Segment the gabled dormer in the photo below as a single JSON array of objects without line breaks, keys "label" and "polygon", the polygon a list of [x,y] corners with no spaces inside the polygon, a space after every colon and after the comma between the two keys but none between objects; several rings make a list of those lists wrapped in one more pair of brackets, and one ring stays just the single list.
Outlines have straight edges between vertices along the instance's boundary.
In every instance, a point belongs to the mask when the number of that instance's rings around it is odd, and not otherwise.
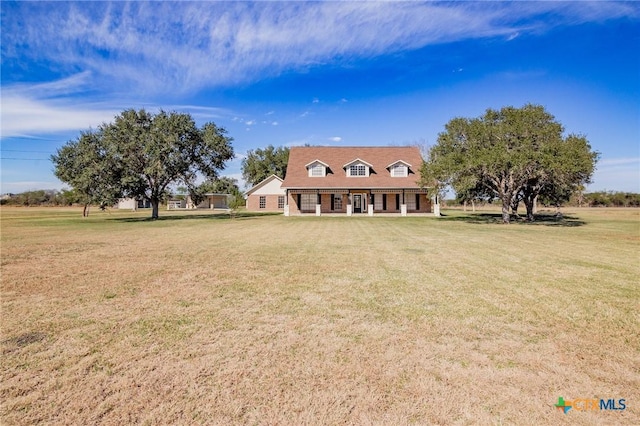
[{"label": "gabled dormer", "polygon": [[323,177],[327,175],[329,171],[329,166],[325,163],[317,159],[305,165],[308,171],[308,177]]},{"label": "gabled dormer", "polygon": [[402,160],[399,160],[395,162],[390,164],[386,168],[389,170],[391,177],[406,177],[409,175],[410,169],[412,166],[408,163]]},{"label": "gabled dormer", "polygon": [[347,177],[368,177],[372,172],[372,168],[373,166],[369,163],[359,158],[356,158],[343,166],[343,169],[345,169]]}]

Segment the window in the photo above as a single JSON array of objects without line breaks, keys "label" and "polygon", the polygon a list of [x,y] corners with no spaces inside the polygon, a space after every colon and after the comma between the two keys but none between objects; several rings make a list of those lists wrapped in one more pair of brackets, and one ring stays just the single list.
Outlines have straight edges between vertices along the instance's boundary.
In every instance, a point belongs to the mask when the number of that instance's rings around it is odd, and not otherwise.
[{"label": "window", "polygon": [[259,199],[259,208],[262,209],[266,208],[266,196],[260,196]]},{"label": "window", "polygon": [[324,170],[324,166],[320,164],[313,165],[315,166],[310,167],[310,176],[313,177],[323,177],[325,174]]},{"label": "window", "polygon": [[379,211],[384,210],[383,202],[383,198],[385,194],[375,194],[373,195],[374,199],[374,209]]},{"label": "window", "polygon": [[283,209],[284,208],[284,204],[285,200],[284,196],[278,196],[278,207],[279,209]]},{"label": "window", "polygon": [[405,202],[407,205],[407,211],[415,211],[416,209],[416,199],[415,195],[411,194],[406,194],[405,197]]},{"label": "window", "polygon": [[301,211],[315,211],[315,207],[317,200],[317,198],[316,194],[301,194],[301,205],[300,207]]},{"label": "window", "polygon": [[338,194],[336,194],[332,197],[334,198],[333,210],[342,210],[342,195]]},{"label": "window", "polygon": [[355,165],[351,165],[349,171],[350,169],[350,176],[366,176],[366,166],[362,164],[359,164]]},{"label": "window", "polygon": [[391,173],[392,177],[406,177],[407,173],[406,166],[402,164],[395,164],[391,169]]}]

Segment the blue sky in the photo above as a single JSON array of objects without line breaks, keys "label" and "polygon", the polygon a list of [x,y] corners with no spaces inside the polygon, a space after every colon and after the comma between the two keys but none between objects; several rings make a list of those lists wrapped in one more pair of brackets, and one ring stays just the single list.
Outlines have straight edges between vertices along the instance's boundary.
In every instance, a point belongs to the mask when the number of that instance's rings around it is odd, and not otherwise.
[{"label": "blue sky", "polygon": [[434,144],[447,121],[456,116],[477,117],[488,108],[541,104],[565,126],[566,132],[584,134],[602,156],[590,190],[640,191],[640,3],[634,2],[178,2],[2,2],[1,189],[0,193],[64,187],[54,176],[49,156],[82,131],[109,121],[125,108],[189,112],[200,125],[210,120],[226,128],[233,138],[236,157],[221,174],[241,179],[241,161],[247,150],[273,145],[373,145]]}]

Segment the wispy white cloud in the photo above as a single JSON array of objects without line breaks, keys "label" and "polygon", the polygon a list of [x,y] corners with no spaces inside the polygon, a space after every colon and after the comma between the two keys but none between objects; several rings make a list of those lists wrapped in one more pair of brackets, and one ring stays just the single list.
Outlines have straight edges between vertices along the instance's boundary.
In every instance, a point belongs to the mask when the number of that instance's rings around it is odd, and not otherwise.
[{"label": "wispy white cloud", "polygon": [[[553,2],[509,3],[351,2],[286,3],[278,2],[251,3],[245,2],[58,2],[52,3],[27,2],[2,6],[11,9],[2,15],[2,51],[4,61],[26,56],[37,60],[55,63],[58,69],[82,69],[90,72],[97,79],[106,77],[154,92],[161,90],[191,91],[205,86],[226,84],[253,79],[260,75],[280,73],[284,70],[317,65],[340,58],[369,57],[389,52],[418,48],[430,44],[476,37],[503,35],[507,36],[534,29],[539,31],[546,26],[568,24],[638,15],[638,8],[628,3],[598,2],[559,3]],[[553,19],[529,20],[544,15]]]},{"label": "wispy white cloud", "polygon": [[640,193],[640,157],[629,157],[627,158],[604,158],[597,163],[597,167],[593,177],[593,182],[588,188],[589,191],[603,190],[613,190]]},{"label": "wispy white cloud", "polygon": [[327,139],[330,141],[335,142],[340,142],[342,141],[342,137],[336,136],[335,137],[331,137]]},{"label": "wispy white cloud", "polygon": [[603,159],[598,162],[598,168],[605,168],[621,166],[627,166],[631,165],[640,166],[640,157],[631,157],[629,158],[607,158]]},{"label": "wispy white cloud", "polygon": [[[109,122],[122,111],[123,100],[111,102],[106,101],[98,102],[87,101],[84,95],[90,90],[90,73],[83,72],[63,79],[44,83],[30,84],[21,83],[2,86],[1,113],[2,126],[0,134],[2,138],[15,137],[35,137],[40,134],[75,131],[96,127],[105,122]],[[164,106],[165,110],[187,112],[197,121],[203,122],[230,116],[232,112],[224,108],[189,105]],[[159,105],[139,103],[135,106],[155,112],[159,110]]]},{"label": "wispy white cloud", "polygon": [[520,33],[518,32],[514,32],[514,33],[510,35],[507,37],[507,41],[511,41],[519,37]]},{"label": "wispy white cloud", "polygon": [[170,111],[176,111],[188,113],[197,121],[213,120],[222,118],[226,118],[232,115],[232,111],[226,108],[216,107],[209,107],[193,105],[183,105],[179,104],[177,105],[173,105],[165,108]]},{"label": "wispy white cloud", "polygon": [[[479,37],[504,36],[508,38],[531,31],[542,31],[554,25],[570,25],[622,17],[638,18],[640,9],[629,3],[607,2],[519,2],[515,3],[347,2],[279,3],[263,2],[15,2],[3,4],[1,41],[3,72],[9,65],[18,75],[23,62],[44,64],[63,78],[43,83],[4,84],[2,88],[2,137],[82,129],[110,120],[121,110],[122,98],[116,106],[104,101],[91,103],[78,101],[76,95],[107,91],[113,97],[147,99],[160,95],[193,92],[202,88],[228,85],[276,75],[289,70],[300,70],[331,62],[343,62],[445,42]],[[217,108],[177,106],[203,120],[229,116],[232,112]],[[247,126],[255,125],[255,120],[239,120]],[[112,93],[116,86],[122,93]]]},{"label": "wispy white cloud", "polygon": [[111,121],[120,111],[101,104],[80,103],[69,100],[61,100],[39,99],[13,93],[3,93],[1,114],[2,120],[1,137],[28,136],[53,132],[77,131],[83,129],[94,128],[103,123]]},{"label": "wispy white cloud", "polygon": [[638,8],[629,3],[605,2],[446,3],[424,2],[258,2],[20,2],[3,6],[2,25],[2,61],[18,61],[24,57],[41,62],[51,62],[62,75],[75,73],[79,69],[87,73],[78,75],[96,85],[125,85],[142,93],[191,92],[204,87],[226,85],[277,75],[286,70],[301,70],[334,61],[348,62],[355,59],[422,47],[431,44],[479,37],[502,36],[510,37],[529,31],[543,31],[548,27],[639,15]]}]

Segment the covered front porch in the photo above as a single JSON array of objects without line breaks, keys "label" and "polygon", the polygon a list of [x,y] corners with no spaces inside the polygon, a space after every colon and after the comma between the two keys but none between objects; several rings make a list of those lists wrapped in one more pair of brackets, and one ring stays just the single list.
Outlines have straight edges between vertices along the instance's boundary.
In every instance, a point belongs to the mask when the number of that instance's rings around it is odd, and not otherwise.
[{"label": "covered front porch", "polygon": [[344,215],[348,216],[386,214],[404,216],[418,214],[439,214],[439,206],[436,199],[429,197],[425,189],[409,189],[286,189],[284,212],[285,216],[308,214],[313,214],[317,216],[326,215]]}]

